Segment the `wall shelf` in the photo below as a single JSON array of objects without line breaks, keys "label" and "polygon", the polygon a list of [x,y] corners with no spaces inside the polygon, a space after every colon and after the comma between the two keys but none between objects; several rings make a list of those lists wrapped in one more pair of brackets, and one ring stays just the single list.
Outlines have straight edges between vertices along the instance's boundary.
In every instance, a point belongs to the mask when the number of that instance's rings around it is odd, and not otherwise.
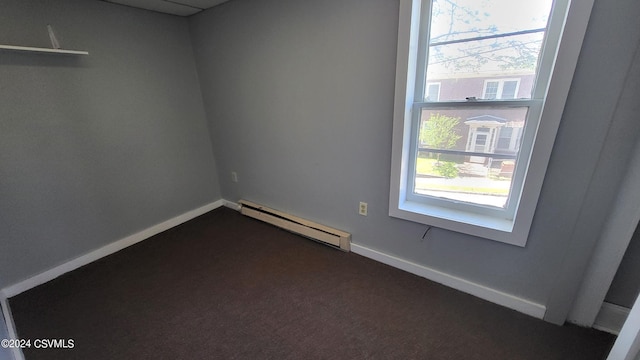
[{"label": "wall shelf", "polygon": [[77,55],[87,55],[90,54],[86,51],[59,49],[44,48],[34,47],[16,46],[10,45],[0,45],[0,50],[13,51],[33,52],[42,53],[58,54]]}]

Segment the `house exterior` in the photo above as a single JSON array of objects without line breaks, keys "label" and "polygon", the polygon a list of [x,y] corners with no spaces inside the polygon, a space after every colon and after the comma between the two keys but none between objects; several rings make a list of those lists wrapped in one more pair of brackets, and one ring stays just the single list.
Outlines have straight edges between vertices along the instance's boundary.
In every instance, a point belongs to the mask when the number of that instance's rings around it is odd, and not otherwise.
[{"label": "house exterior", "polygon": [[[452,150],[502,155],[497,157],[465,156],[463,160],[449,156],[452,161],[458,163],[462,175],[487,175],[490,169],[494,169],[497,175],[510,177],[520,145],[527,113],[527,107],[501,108],[491,109],[470,107],[464,110],[439,108],[422,111],[420,127],[425,127],[431,117],[438,114],[456,118],[460,121],[454,131],[459,137],[454,146],[443,150]],[[457,74],[455,78],[429,79],[426,88],[425,100],[434,102],[455,101],[474,98],[478,100],[507,99],[530,98],[535,76],[531,70],[517,72],[496,74],[475,74],[471,75]],[[433,148],[422,137],[419,142],[419,148]]]}]

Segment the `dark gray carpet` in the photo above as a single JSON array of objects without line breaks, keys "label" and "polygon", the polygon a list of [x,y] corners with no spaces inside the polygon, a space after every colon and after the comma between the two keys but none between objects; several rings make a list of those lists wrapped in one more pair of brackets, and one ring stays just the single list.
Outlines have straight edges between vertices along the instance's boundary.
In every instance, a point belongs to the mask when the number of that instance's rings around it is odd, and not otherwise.
[{"label": "dark gray carpet", "polygon": [[558,327],[479,299],[351,253],[344,253],[243,216],[232,210],[221,208],[147,240],[10,299],[10,303],[20,338],[74,339],[74,348],[65,350],[25,349],[26,359],[428,359],[530,359],[534,360],[604,359],[614,339],[612,335],[573,326]]}]

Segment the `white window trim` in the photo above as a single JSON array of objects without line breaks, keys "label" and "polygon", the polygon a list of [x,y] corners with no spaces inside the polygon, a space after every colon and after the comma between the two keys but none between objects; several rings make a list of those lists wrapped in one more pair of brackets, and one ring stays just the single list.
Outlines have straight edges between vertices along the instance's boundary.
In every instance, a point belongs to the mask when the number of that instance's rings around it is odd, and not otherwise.
[{"label": "white window trim", "polygon": [[536,135],[525,182],[523,186],[517,213],[513,220],[501,219],[491,216],[455,209],[441,207],[408,200],[407,196],[410,191],[407,185],[410,154],[411,114],[416,77],[416,70],[421,0],[400,0],[400,16],[398,36],[394,116],[393,123],[391,177],[389,215],[391,216],[519,246],[525,246],[535,211],[538,199],[572,79],[593,4],[593,0],[570,1],[564,28],[558,49],[555,64],[552,71],[552,77],[547,90],[546,100],[542,107],[542,117]]}]

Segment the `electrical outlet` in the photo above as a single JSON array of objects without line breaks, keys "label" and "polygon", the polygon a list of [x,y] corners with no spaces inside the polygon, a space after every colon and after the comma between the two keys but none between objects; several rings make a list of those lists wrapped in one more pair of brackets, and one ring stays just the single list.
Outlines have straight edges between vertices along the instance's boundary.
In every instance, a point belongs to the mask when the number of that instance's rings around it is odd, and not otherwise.
[{"label": "electrical outlet", "polygon": [[237,172],[233,171],[231,173],[231,178],[232,182],[237,183],[238,181],[238,176]]},{"label": "electrical outlet", "polygon": [[360,202],[359,205],[359,214],[365,216],[367,216],[368,210],[368,204],[364,202]]}]

